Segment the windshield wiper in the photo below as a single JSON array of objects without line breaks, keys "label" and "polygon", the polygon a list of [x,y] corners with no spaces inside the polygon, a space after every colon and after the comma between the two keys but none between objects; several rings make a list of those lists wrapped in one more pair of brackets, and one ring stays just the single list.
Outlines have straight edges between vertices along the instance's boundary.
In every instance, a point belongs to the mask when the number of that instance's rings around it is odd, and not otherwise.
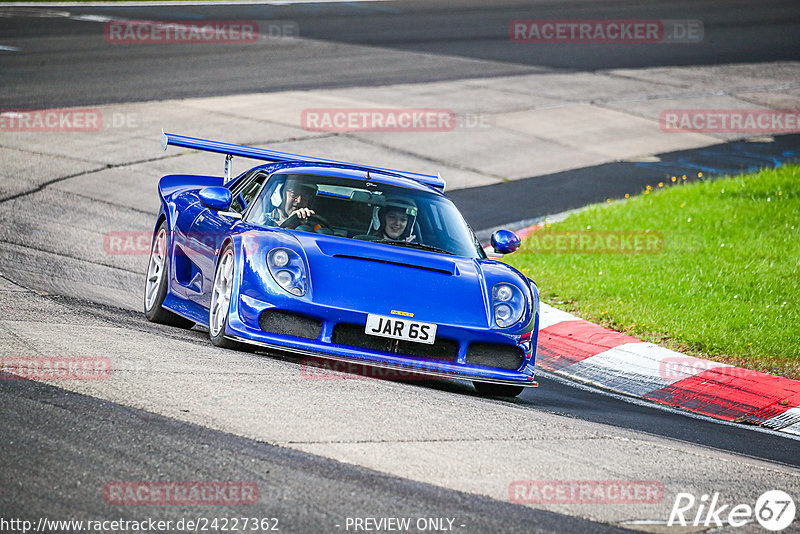
[{"label": "windshield wiper", "polygon": [[454,253],[432,246],[425,244],[401,241],[397,241],[386,239],[382,239],[374,242],[397,246],[440,253],[451,255],[455,255]]}]

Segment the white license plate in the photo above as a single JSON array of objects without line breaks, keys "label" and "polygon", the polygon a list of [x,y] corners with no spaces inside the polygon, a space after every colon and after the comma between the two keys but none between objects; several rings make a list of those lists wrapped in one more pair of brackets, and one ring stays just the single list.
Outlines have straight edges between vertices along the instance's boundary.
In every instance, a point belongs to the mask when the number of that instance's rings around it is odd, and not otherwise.
[{"label": "white license plate", "polygon": [[368,314],[365,330],[366,334],[394,339],[398,339],[403,340],[428,344],[433,344],[435,340],[437,325],[404,319]]}]

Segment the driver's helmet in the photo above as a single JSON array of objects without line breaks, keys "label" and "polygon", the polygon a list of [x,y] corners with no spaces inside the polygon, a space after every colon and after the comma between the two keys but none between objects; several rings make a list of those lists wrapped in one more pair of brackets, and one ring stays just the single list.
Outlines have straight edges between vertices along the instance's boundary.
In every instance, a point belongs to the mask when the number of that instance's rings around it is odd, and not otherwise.
[{"label": "driver's helmet", "polygon": [[308,203],[316,194],[317,188],[315,184],[293,178],[288,178],[284,186],[284,191],[295,191],[305,197]]},{"label": "driver's helmet", "polygon": [[300,192],[306,200],[307,206],[315,196],[317,189],[316,185],[300,179],[292,177],[288,177],[282,186],[277,187],[270,198],[270,202],[273,208],[282,208],[285,198],[285,192],[290,190]]},{"label": "driver's helmet", "polygon": [[408,221],[404,230],[397,240],[408,240],[413,233],[417,215],[417,207],[416,203],[412,198],[401,196],[392,195],[386,197],[385,203],[374,210],[373,215],[372,227],[375,235],[382,235],[386,226],[386,214],[392,211],[403,213],[407,215]]}]

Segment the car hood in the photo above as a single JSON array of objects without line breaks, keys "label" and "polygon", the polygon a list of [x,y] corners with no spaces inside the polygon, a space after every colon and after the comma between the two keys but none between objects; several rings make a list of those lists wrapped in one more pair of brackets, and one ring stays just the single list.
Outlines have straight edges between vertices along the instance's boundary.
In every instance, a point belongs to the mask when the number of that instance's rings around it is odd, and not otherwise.
[{"label": "car hood", "polygon": [[351,310],[386,315],[397,312],[423,322],[487,328],[491,323],[490,305],[481,260],[438,254],[393,246],[332,237],[296,233],[295,237],[300,241],[307,256],[313,301],[317,303]]}]

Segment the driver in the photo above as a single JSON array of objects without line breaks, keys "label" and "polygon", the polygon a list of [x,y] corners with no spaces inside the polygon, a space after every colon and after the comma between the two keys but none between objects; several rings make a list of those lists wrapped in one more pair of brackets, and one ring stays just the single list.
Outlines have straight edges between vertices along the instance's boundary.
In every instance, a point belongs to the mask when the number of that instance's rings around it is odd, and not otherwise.
[{"label": "driver", "polygon": [[308,207],[310,199],[315,196],[316,192],[315,186],[295,179],[287,179],[283,188],[281,204],[270,213],[270,218],[279,226],[290,217],[296,214],[302,222],[306,222],[310,216],[316,213]]},{"label": "driver", "polygon": [[411,234],[413,230],[417,212],[417,207],[415,202],[411,199],[403,197],[387,197],[386,203],[378,211],[377,216],[379,224],[377,231],[377,237],[384,240],[412,242],[416,240],[416,236]]}]

